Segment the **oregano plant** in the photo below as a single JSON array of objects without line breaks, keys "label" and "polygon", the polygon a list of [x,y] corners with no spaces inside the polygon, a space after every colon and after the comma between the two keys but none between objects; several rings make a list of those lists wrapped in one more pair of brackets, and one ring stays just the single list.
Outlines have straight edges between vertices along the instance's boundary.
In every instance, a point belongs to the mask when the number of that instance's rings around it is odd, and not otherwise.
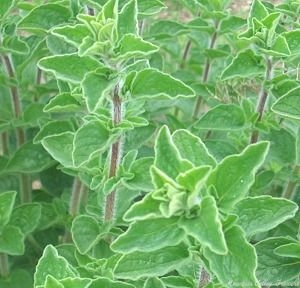
[{"label": "oregano plant", "polygon": [[243,1],[209,0],[70,0],[34,1],[8,0],[0,4],[0,271],[0,287],[9,288],[93,288],[104,287],[127,288],[165,288],[294,287],[300,285],[300,231],[298,210],[300,186],[300,132],[299,63],[300,55],[299,0],[276,1],[253,0],[246,12],[233,9]]}]

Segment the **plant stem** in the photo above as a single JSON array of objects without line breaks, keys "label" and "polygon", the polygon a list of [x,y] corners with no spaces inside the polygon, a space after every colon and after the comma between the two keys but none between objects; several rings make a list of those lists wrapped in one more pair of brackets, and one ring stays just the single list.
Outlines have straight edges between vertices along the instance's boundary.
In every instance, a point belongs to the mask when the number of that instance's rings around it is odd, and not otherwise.
[{"label": "plant stem", "polygon": [[[19,178],[20,184],[20,199],[21,203],[31,202],[32,197],[31,194],[31,180],[29,175],[25,174],[21,174]],[[21,118],[22,114],[22,108],[21,99],[17,88],[15,85],[11,85],[10,89],[11,99],[14,115],[16,119]],[[3,59],[7,72],[8,76],[12,79],[16,78],[15,77],[14,69],[11,61],[9,55],[3,55]],[[26,141],[25,130],[19,127],[15,130],[16,132],[17,148],[20,148]]]},{"label": "plant stem", "polygon": [[[282,192],[282,197],[288,199],[292,200],[294,196],[294,194],[296,190],[297,185],[299,185],[299,183],[295,181],[289,181],[283,193]],[[294,170],[295,175],[300,175],[300,166],[296,166]]]},{"label": "plant stem", "polygon": [[200,274],[199,277],[199,286],[198,286],[199,288],[203,287],[208,284],[210,280],[210,276],[206,271],[204,268],[201,268]]},{"label": "plant stem", "polygon": [[9,274],[9,270],[8,255],[6,254],[0,253],[0,276],[3,277],[7,277]]},{"label": "plant stem", "polygon": [[[264,113],[267,100],[269,94],[265,87],[264,88],[264,84],[261,89],[258,103],[257,108],[258,118],[256,122],[257,123],[261,122]],[[269,57],[266,59],[267,65],[267,67],[265,75],[265,81],[263,82],[270,80],[272,77],[272,69],[273,67],[271,59]],[[258,140],[259,134],[258,130],[254,130],[252,133],[250,143],[252,144],[257,142]]]},{"label": "plant stem", "polygon": [[[211,62],[209,58],[207,56],[204,68],[204,70],[202,78],[202,83],[206,83],[208,80],[210,72],[211,66]],[[209,49],[213,49],[215,46],[217,38],[218,33],[219,21],[216,21],[215,24],[215,30],[213,34],[212,35],[209,46]],[[196,102],[194,107],[193,118],[197,119],[199,115],[202,101],[201,97],[197,97]]]},{"label": "plant stem", "polygon": [[1,135],[1,150],[0,155],[4,155],[8,154],[9,149],[7,148],[9,147],[8,142],[8,134],[7,132],[3,132]]},{"label": "plant stem", "polygon": [[[112,144],[110,152],[110,161],[109,174],[109,178],[114,177],[116,174],[121,156],[121,138],[119,137],[116,141],[116,142]],[[121,99],[119,96],[119,85],[117,84],[114,89],[113,96],[113,124],[114,126],[118,125],[121,121],[122,117],[122,104]],[[104,217],[105,221],[112,221],[114,217],[115,200],[116,196],[116,191],[112,191],[111,193],[107,195],[106,200]]]},{"label": "plant stem", "polygon": [[77,177],[75,177],[73,184],[71,195],[70,203],[69,208],[69,214],[73,217],[75,217],[78,213],[80,208],[81,198],[81,194],[82,184],[79,178]]}]

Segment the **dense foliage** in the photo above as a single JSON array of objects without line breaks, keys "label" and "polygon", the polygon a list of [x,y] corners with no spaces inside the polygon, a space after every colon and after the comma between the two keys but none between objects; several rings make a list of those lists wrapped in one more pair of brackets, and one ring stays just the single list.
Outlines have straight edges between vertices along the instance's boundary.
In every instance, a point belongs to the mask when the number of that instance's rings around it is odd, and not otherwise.
[{"label": "dense foliage", "polygon": [[276,5],[266,1],[254,0],[247,15],[232,11],[230,0],[68,0],[34,1],[4,0],[0,6],[0,153],[0,288],[100,288],[159,288],[290,287],[300,286],[300,237],[298,205],[300,188],[300,85],[299,74],[300,52],[300,1],[288,0]]}]

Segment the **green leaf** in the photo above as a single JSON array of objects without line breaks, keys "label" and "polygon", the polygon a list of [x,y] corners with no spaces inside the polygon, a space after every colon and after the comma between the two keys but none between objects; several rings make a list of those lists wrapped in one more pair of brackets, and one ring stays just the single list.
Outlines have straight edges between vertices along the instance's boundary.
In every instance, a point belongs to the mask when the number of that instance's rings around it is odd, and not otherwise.
[{"label": "green leaf", "polygon": [[294,119],[300,119],[300,96],[299,98],[300,92],[300,87],[298,87],[290,91],[281,97],[272,105],[271,109],[276,113],[285,117],[291,118]]},{"label": "green leaf", "polygon": [[46,169],[54,164],[53,160],[41,144],[35,144],[28,142],[21,146],[15,153],[10,160],[7,166],[7,170],[11,172],[32,173],[37,173]]},{"label": "green leaf", "polygon": [[258,265],[256,273],[257,276],[260,281],[266,283],[279,283],[288,281],[293,279],[299,275],[300,267],[299,259],[291,257],[284,257],[280,256],[275,253],[276,249],[282,246],[286,245],[291,244],[291,240],[289,238],[279,237],[275,237],[273,238],[268,238],[256,244],[255,246],[258,258]]},{"label": "green leaf", "polygon": [[66,23],[69,19],[71,17],[71,13],[69,9],[63,6],[57,4],[51,3],[47,3],[34,8],[19,22],[18,27],[19,28],[34,32],[45,33],[51,28],[60,24]]},{"label": "green leaf", "polygon": [[161,277],[162,282],[169,288],[193,288],[194,286],[193,282],[187,277],[179,276],[167,276],[162,278]]},{"label": "green leaf", "polygon": [[52,276],[50,275],[49,274],[46,278],[45,285],[42,287],[47,288],[64,288],[64,285],[59,282],[61,281],[59,281]]},{"label": "green leaf", "polygon": [[151,37],[155,37],[156,39],[165,38],[175,37],[188,32],[188,27],[175,21],[167,20],[159,20],[161,21],[156,21],[151,25],[149,33]]},{"label": "green leaf", "polygon": [[13,208],[17,192],[13,191],[6,191],[8,192],[4,192],[0,193],[0,232],[4,227],[9,221],[13,210]]},{"label": "green leaf", "polygon": [[65,92],[66,93],[59,94],[50,99],[49,103],[45,105],[43,111],[46,112],[58,113],[61,112],[65,113],[70,112],[75,112],[81,109],[81,105],[80,104],[71,93]]},{"label": "green leaf", "polygon": [[2,230],[0,234],[0,253],[5,253],[9,255],[23,255],[25,250],[24,239],[25,241],[25,236],[21,231],[19,228],[10,225],[6,225]]},{"label": "green leaf", "polygon": [[162,171],[171,178],[174,179],[178,176],[178,174],[192,168],[194,166],[190,162],[186,160],[181,158],[180,154],[173,141],[169,130],[167,126],[163,126],[160,130],[157,137],[155,144],[155,158],[154,165]]},{"label": "green leaf", "polygon": [[5,17],[13,6],[14,6],[15,2],[14,0],[6,0],[5,2],[4,0],[2,4],[1,2],[0,9],[0,20]]},{"label": "green leaf", "polygon": [[105,74],[100,72],[97,71],[86,74],[86,75],[82,82],[82,86],[83,96],[86,102],[88,110],[92,112],[101,107],[102,104],[105,99],[106,96],[108,96],[113,84],[110,80],[109,82],[107,75],[103,75]]},{"label": "green leaf", "polygon": [[77,24],[75,25],[65,25],[61,27],[55,27],[55,28],[51,30],[51,34],[61,37],[67,42],[76,46],[76,47],[81,44],[83,39],[88,36],[92,36],[91,32],[90,31],[86,25],[81,24]]},{"label": "green leaf", "polygon": [[9,35],[4,37],[2,43],[4,51],[10,52],[16,54],[25,55],[29,53],[29,48],[26,42],[21,40],[20,38],[16,36],[11,36]]},{"label": "green leaf", "polygon": [[60,283],[62,283],[64,288],[85,288],[90,287],[91,282],[92,284],[92,279],[82,278],[66,278],[61,280],[60,279]]},{"label": "green leaf", "polygon": [[144,40],[140,37],[136,35],[132,34],[125,34],[119,42],[118,46],[115,49],[115,53],[117,54],[117,58],[120,59],[129,59],[133,57],[144,57],[153,53],[157,52],[159,49],[159,47],[149,42]]},{"label": "green leaf", "polygon": [[204,247],[208,247],[212,251],[217,254],[225,254],[228,252],[224,234],[222,230],[222,226],[216,203],[213,197],[207,196],[201,200],[199,211],[197,211],[197,216],[192,218],[181,218],[179,225],[185,230],[187,234],[195,238]]},{"label": "green leaf", "polygon": [[255,173],[264,161],[268,151],[269,146],[269,142],[260,142],[260,143],[249,145],[241,154],[233,155],[224,158],[212,172],[207,182],[208,185],[213,185],[216,190],[218,198],[217,203],[220,208],[225,211],[230,211],[234,205],[246,196],[255,179]]},{"label": "green leaf", "polygon": [[133,288],[136,286],[131,285],[131,284],[119,281],[114,281],[108,278],[101,277],[97,277],[97,279],[93,280],[92,284],[87,288],[91,288],[128,288]]},{"label": "green leaf", "polygon": [[73,145],[74,133],[72,132],[65,132],[60,134],[46,137],[47,138],[43,138],[41,142],[43,146],[47,151],[53,158],[64,166],[67,167],[73,167],[73,160],[72,155]]},{"label": "green leaf", "polygon": [[144,288],[166,288],[166,287],[162,281],[159,278],[155,277],[151,277],[153,278],[148,278],[145,283],[143,287]]},{"label": "green leaf", "polygon": [[233,33],[235,32],[246,24],[246,23],[245,19],[242,18],[234,15],[230,15],[229,17],[225,19],[221,22],[220,27],[221,34],[229,33]]},{"label": "green leaf", "polygon": [[163,96],[168,98],[189,97],[194,96],[194,91],[186,85],[181,81],[173,77],[168,74],[164,73],[152,68],[148,68],[138,72],[132,82],[130,91],[132,97],[140,99],[145,98],[151,98]]},{"label": "green leaf", "polygon": [[286,220],[295,216],[298,206],[293,202],[286,199],[280,198],[276,198],[269,196],[259,196],[257,197],[249,197],[242,200],[238,203],[235,208],[235,212],[239,217],[237,223],[242,227],[245,232],[247,236],[251,236],[257,233],[264,232],[270,230]]},{"label": "green leaf", "polygon": [[222,74],[221,77],[222,80],[226,80],[234,78],[252,78],[258,76],[260,76],[264,74],[266,69],[265,64],[262,57],[258,55],[254,54],[253,50],[248,49],[239,53],[225,69]]},{"label": "green leaf", "polygon": [[164,3],[158,0],[138,0],[138,12],[139,16],[148,16],[159,13],[162,10],[166,7]]},{"label": "green leaf", "polygon": [[227,130],[229,131],[234,130],[239,130],[245,128],[246,124],[246,119],[245,115],[243,111],[239,106],[232,104],[220,104],[211,109],[200,118],[193,126],[198,129],[217,130]]},{"label": "green leaf", "polygon": [[49,136],[53,136],[67,132],[72,131],[73,133],[74,129],[74,126],[72,122],[68,120],[56,120],[46,123],[36,135],[33,142],[35,144],[40,143],[44,138]]},{"label": "green leaf", "polygon": [[160,276],[172,271],[182,265],[185,265],[190,258],[190,256],[187,247],[184,245],[175,246],[167,247],[149,253],[141,252],[135,252],[128,254],[123,255],[118,262],[116,266],[114,271],[114,275],[119,278],[136,280],[143,277],[151,277]]},{"label": "green leaf", "polygon": [[86,123],[77,130],[75,134],[74,141],[74,146],[72,156],[73,154],[73,162],[76,167],[80,166],[91,159],[95,154],[99,154],[104,151],[107,147],[109,143],[108,144],[109,136],[109,132],[104,125],[99,120],[93,120]]},{"label": "green leaf", "polygon": [[41,206],[37,203],[31,203],[27,204],[23,204],[18,206],[14,208],[9,224],[13,226],[18,227],[22,233],[26,235],[29,234],[34,231],[37,226],[38,226],[41,215]]},{"label": "green leaf", "polygon": [[252,21],[250,21],[254,18],[259,19],[257,20],[261,20],[263,19],[269,15],[268,11],[264,4],[259,0],[254,0],[252,3],[250,10],[250,13],[248,19],[248,25],[251,25]]},{"label": "green leaf", "polygon": [[300,52],[300,29],[296,29],[298,30],[294,30],[286,32],[283,34],[289,47],[289,49],[291,52],[291,54],[299,54]]},{"label": "green leaf", "polygon": [[208,260],[210,269],[216,276],[220,283],[226,287],[235,286],[241,286],[241,283],[246,283],[250,287],[260,287],[260,286],[255,276],[255,270],[257,265],[257,261],[254,247],[249,244],[246,239],[242,230],[238,226],[234,226],[225,232],[225,237],[228,249],[228,253],[224,255],[219,255],[212,252],[209,248],[205,247],[203,253],[204,257]]},{"label": "green leaf", "polygon": [[216,165],[216,161],[212,155],[210,154],[205,145],[200,138],[194,135],[187,130],[180,129],[174,132],[172,136],[173,141],[179,152],[182,158],[188,160],[196,166],[210,165],[214,167]]},{"label": "green leaf", "polygon": [[57,79],[68,81],[76,84],[81,82],[86,74],[97,69],[102,67],[100,63],[95,59],[87,56],[81,57],[75,54],[67,54],[65,55],[60,55],[44,57],[38,62],[38,66],[43,70],[53,73]]},{"label": "green leaf", "polygon": [[50,275],[54,278],[58,280],[63,279],[69,277],[74,277],[78,276],[73,267],[68,263],[66,259],[61,256],[59,256],[57,251],[55,247],[49,244],[44,250],[42,257],[40,258],[36,267],[36,270],[34,274],[34,285],[36,286],[45,284],[47,276]]},{"label": "green leaf", "polygon": [[137,8],[137,1],[135,0],[130,0],[124,5],[118,16],[117,25],[118,38],[121,39],[123,35],[130,33],[135,34],[137,34],[138,30]]},{"label": "green leaf", "polygon": [[81,254],[86,254],[91,248],[97,244],[99,240],[99,236],[101,232],[101,228],[99,224],[93,217],[86,215],[81,215],[76,217],[73,221],[71,231],[73,240],[78,250]]},{"label": "green leaf", "polygon": [[111,245],[111,247],[114,251],[124,253],[130,253],[136,251],[148,252],[157,250],[167,246],[174,246],[179,244],[183,239],[185,235],[184,231],[180,228],[178,228],[178,217],[173,217],[168,219],[162,218],[141,220],[135,222],[130,225],[128,230],[124,233],[119,236]]},{"label": "green leaf", "polygon": [[133,204],[125,214],[123,218],[124,218],[125,221],[137,221],[152,218],[150,219],[160,218],[161,216],[161,212],[160,214],[159,207],[160,201],[158,201],[152,198],[152,194],[148,193],[142,200]]},{"label": "green leaf", "polygon": [[285,257],[298,258],[299,260],[300,256],[300,244],[298,243],[289,243],[291,244],[287,244],[277,247],[274,251],[275,254],[281,256]]}]

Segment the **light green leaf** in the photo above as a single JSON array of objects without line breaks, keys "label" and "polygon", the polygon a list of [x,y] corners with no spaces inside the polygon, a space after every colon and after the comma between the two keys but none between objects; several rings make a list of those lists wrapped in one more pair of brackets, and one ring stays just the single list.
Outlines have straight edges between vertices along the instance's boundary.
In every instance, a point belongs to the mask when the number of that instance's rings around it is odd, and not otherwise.
[{"label": "light green leaf", "polygon": [[5,253],[9,255],[23,255],[25,250],[24,239],[25,241],[25,236],[21,231],[19,228],[10,225],[6,225],[2,230],[0,234],[0,253]]},{"label": "light green leaf", "polygon": [[92,284],[87,288],[91,288],[128,288],[135,288],[135,286],[131,285],[131,284],[119,281],[114,281],[108,278],[101,277],[97,277],[97,279],[93,280]]},{"label": "light green leaf", "polygon": [[210,269],[216,276],[220,283],[227,287],[234,285],[242,285],[239,283],[246,283],[250,287],[260,287],[260,286],[255,276],[255,271],[257,264],[257,260],[254,247],[249,244],[246,239],[242,230],[238,226],[234,226],[226,232],[225,237],[228,249],[228,253],[224,255],[219,255],[214,253],[207,247],[205,247],[203,253],[204,257],[208,260]]},{"label": "light green leaf", "polygon": [[75,112],[80,110],[81,109],[81,105],[80,104],[71,93],[66,92],[61,94],[57,95],[50,99],[50,100],[45,106],[43,110],[45,112],[59,113],[60,112],[66,113],[67,112]]},{"label": "light green leaf", "polygon": [[160,201],[158,201],[152,198],[152,194],[148,193],[142,200],[133,204],[128,210],[123,217],[125,221],[137,221],[150,218],[152,219],[159,218],[161,217],[161,213],[159,210]]},{"label": "light green leaf", "polygon": [[57,79],[68,81],[74,83],[80,83],[83,79],[86,73],[90,72],[102,67],[102,64],[95,59],[87,56],[81,57],[75,54],[66,54],[64,55],[60,55],[44,57],[38,63],[39,68],[46,71],[53,73]]},{"label": "light green leaf", "polygon": [[59,282],[61,281],[59,281],[52,276],[50,275],[49,274],[46,278],[45,285],[44,284],[43,288],[64,288],[64,285]]},{"label": "light green leaf", "polygon": [[88,110],[92,112],[99,108],[102,104],[105,99],[105,97],[110,94],[109,93],[114,83],[108,79],[107,75],[103,73],[97,71],[86,74],[86,75],[82,82],[82,86],[83,96],[86,102]]},{"label": "light green leaf", "polygon": [[288,44],[284,36],[280,35],[278,35],[274,43],[269,52],[274,52],[269,55],[280,56],[278,57],[284,56],[288,56],[292,53],[291,52],[289,48]]},{"label": "light green leaf", "polygon": [[73,132],[74,130],[74,126],[72,122],[68,120],[55,120],[47,123],[43,126],[42,126],[40,130],[36,135],[33,141],[34,144],[36,144],[42,141],[45,137],[52,136],[64,133],[65,132]]},{"label": "light green leaf", "polygon": [[287,244],[277,247],[274,251],[275,254],[281,256],[285,257],[298,258],[299,260],[300,256],[300,244],[298,243],[291,243]]},{"label": "light green leaf", "polygon": [[9,224],[13,226],[18,227],[22,233],[26,235],[34,231],[37,226],[38,226],[41,215],[41,206],[37,203],[30,203],[28,204],[23,204],[16,207],[13,210]]},{"label": "light green leaf", "polygon": [[186,232],[188,234],[195,238],[204,247],[208,247],[212,251],[217,254],[226,254],[228,251],[223,231],[222,230],[222,226],[216,203],[212,196],[207,196],[201,200],[199,211],[195,217],[191,218],[181,218],[179,224]]},{"label": "light green leaf", "polygon": [[169,288],[194,288],[194,284],[188,277],[178,276],[168,276],[161,278],[162,282]]},{"label": "light green leaf", "polygon": [[114,275],[119,278],[136,280],[143,277],[151,277],[160,276],[172,271],[182,265],[185,265],[190,258],[188,250],[186,246],[182,244],[182,245],[167,247],[149,253],[141,252],[135,252],[128,254],[123,255],[118,262],[116,266],[114,271]]},{"label": "light green leaf", "polygon": [[2,43],[2,47],[0,47],[4,49],[4,51],[10,52],[16,54],[25,55],[29,53],[29,48],[26,42],[21,40],[20,37],[7,35],[7,36],[4,37]]},{"label": "light green leaf", "polygon": [[162,38],[166,38],[175,37],[188,32],[188,27],[175,21],[167,20],[159,20],[161,21],[156,21],[151,25],[149,33],[152,37],[154,37],[158,39]]},{"label": "light green leaf", "polygon": [[233,33],[237,31],[246,24],[246,20],[244,18],[236,16],[237,15],[230,15],[230,16],[226,18],[221,22],[220,27],[221,34],[229,33]]},{"label": "light green leaf", "polygon": [[42,257],[40,258],[36,267],[36,270],[34,274],[34,285],[36,286],[45,284],[47,276],[50,275],[55,279],[60,280],[69,277],[74,277],[78,276],[74,268],[68,263],[66,259],[61,256],[59,256],[57,251],[55,247],[49,244],[44,250]]},{"label": "light green leaf", "polygon": [[276,113],[285,117],[291,118],[294,119],[300,119],[300,87],[298,87],[290,91],[281,97],[272,105],[271,109]]},{"label": "light green leaf", "polygon": [[92,36],[91,32],[89,30],[86,25],[80,24],[76,24],[78,25],[65,25],[61,27],[55,27],[55,28],[51,30],[51,34],[61,37],[67,42],[76,46],[80,45],[83,39],[88,36]]},{"label": "light green leaf", "polygon": [[293,29],[293,30],[286,32],[283,34],[285,38],[291,52],[291,54],[299,54],[300,52],[300,29]]},{"label": "light green leaf", "polygon": [[202,140],[187,130],[180,129],[174,132],[172,138],[182,158],[186,159],[192,163],[196,166],[210,165],[214,167],[216,165],[216,161],[212,155],[210,154]]},{"label": "light green leaf", "polygon": [[160,130],[157,137],[155,144],[155,158],[154,165],[168,176],[174,180],[180,173],[192,168],[193,166],[188,160],[182,159],[180,155],[178,150],[173,141],[169,130],[167,126],[163,126]]},{"label": "light green leaf", "polygon": [[99,240],[99,236],[101,233],[101,229],[100,225],[93,217],[86,215],[81,215],[76,217],[73,221],[71,231],[73,240],[78,250],[81,254],[86,254],[91,248],[97,244]]},{"label": "light green leaf", "polygon": [[139,16],[149,16],[158,13],[165,8],[167,8],[164,3],[158,0],[138,0],[138,12]]},{"label": "light green leaf", "polygon": [[7,166],[7,170],[11,172],[32,173],[37,173],[46,169],[54,164],[53,160],[41,144],[35,144],[28,142],[21,146],[15,153],[9,161]]},{"label": "light green leaf", "polygon": [[80,166],[91,159],[95,154],[99,154],[105,150],[108,146],[109,132],[105,126],[99,120],[93,120],[86,123],[82,126],[76,131],[73,144],[74,144],[73,153],[72,151],[73,158],[73,162],[76,167]]},{"label": "light green leaf", "polygon": [[13,6],[14,6],[15,2],[14,0],[6,0],[5,2],[4,0],[2,4],[1,2],[0,9],[0,20],[5,17]]},{"label": "light green leaf", "polygon": [[0,232],[4,227],[8,222],[9,222],[15,201],[16,196],[17,192],[13,191],[6,191],[8,192],[4,192],[0,193]]},{"label": "light green leaf", "polygon": [[168,219],[162,218],[141,220],[135,222],[130,225],[128,230],[124,233],[119,236],[111,245],[111,247],[114,251],[124,253],[130,253],[136,251],[148,252],[160,249],[167,246],[174,246],[179,244],[183,239],[185,235],[184,231],[180,228],[178,228],[178,217],[173,217]]},{"label": "light green leaf", "polygon": [[260,143],[249,145],[241,154],[233,155],[224,158],[212,172],[207,182],[208,185],[212,185],[215,187],[218,197],[217,204],[224,211],[230,211],[234,205],[246,196],[255,179],[255,173],[264,161],[268,151],[269,146],[269,142],[260,142]]},{"label": "light green leaf", "polygon": [[133,57],[144,57],[153,53],[157,52],[159,49],[159,47],[149,42],[144,40],[140,37],[136,35],[132,34],[125,34],[119,42],[118,46],[115,48],[115,52],[117,56],[118,59],[129,59]]},{"label": "light green leaf", "polygon": [[90,287],[91,282],[92,284],[92,279],[82,278],[66,278],[61,280],[60,279],[60,283],[62,283],[64,288],[86,288]]},{"label": "light green leaf", "polygon": [[253,17],[259,20],[261,20],[268,16],[269,14],[267,9],[260,0],[254,0],[252,3],[250,10],[250,13],[248,19],[248,25],[251,25]]},{"label": "light green leaf", "polygon": [[276,198],[269,196],[260,196],[256,197],[249,197],[244,199],[238,203],[235,208],[235,212],[239,217],[237,223],[242,227],[246,234],[246,235],[251,236],[255,234],[260,232],[264,232],[270,230],[286,220],[295,216],[298,206],[293,202],[286,199],[280,198]]},{"label": "light green leaf", "polygon": [[153,278],[148,278],[145,283],[143,287],[144,288],[164,288],[166,287],[162,281],[158,278],[156,277],[151,277]]},{"label": "light green leaf", "polygon": [[193,126],[198,129],[217,130],[222,130],[220,131],[228,130],[226,131],[239,130],[244,129],[246,125],[246,119],[245,115],[243,111],[239,106],[232,104],[220,104],[211,109],[200,118]]},{"label": "light green leaf", "polygon": [[258,55],[254,54],[253,50],[248,49],[239,53],[225,69],[222,74],[221,76],[222,80],[226,80],[238,77],[243,78],[251,78],[262,75],[265,73],[266,67],[265,69],[265,64],[262,57]]},{"label": "light green leaf", "polygon": [[67,167],[73,167],[73,160],[72,155],[73,145],[74,133],[72,132],[65,132],[60,134],[46,137],[47,138],[43,138],[41,142],[43,146],[47,151],[53,158],[64,166]]},{"label": "light green leaf", "polygon": [[135,0],[130,0],[124,5],[118,16],[117,25],[118,38],[121,39],[123,35],[130,33],[135,34],[137,34],[138,30],[137,8],[137,1]]},{"label": "light green leaf", "polygon": [[275,252],[278,248],[282,246],[291,244],[291,239],[282,237],[275,237],[273,238],[268,238],[256,244],[255,246],[258,259],[258,265],[256,273],[257,276],[260,281],[266,283],[275,283],[286,282],[293,279],[299,275],[300,267],[299,258],[287,257],[279,256]]},{"label": "light green leaf", "polygon": [[19,22],[18,27],[19,28],[34,32],[45,33],[51,28],[60,24],[66,23],[69,19],[71,17],[71,13],[69,9],[64,6],[52,3],[47,3],[42,5],[38,6],[33,9]]},{"label": "light green leaf", "polygon": [[156,69],[152,68],[148,68],[138,72],[132,82],[130,91],[133,98],[139,98],[137,99],[159,97],[161,96],[169,98],[190,97],[194,96],[194,91],[186,85],[181,81],[173,77],[168,74],[161,72]]}]

